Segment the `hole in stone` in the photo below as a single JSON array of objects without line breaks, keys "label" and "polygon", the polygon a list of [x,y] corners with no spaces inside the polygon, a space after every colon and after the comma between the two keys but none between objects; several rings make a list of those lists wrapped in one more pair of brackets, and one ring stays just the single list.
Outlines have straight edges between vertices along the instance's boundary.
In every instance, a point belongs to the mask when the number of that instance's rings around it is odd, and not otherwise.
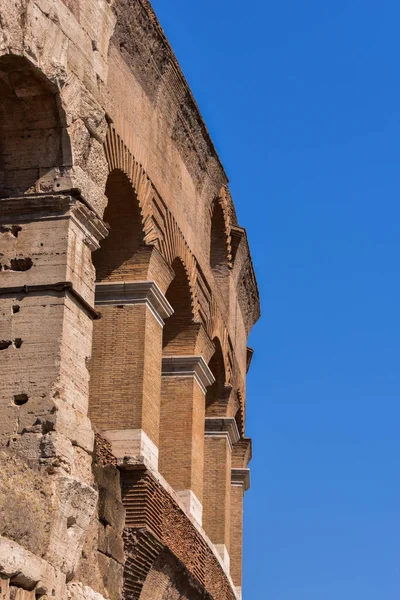
[{"label": "hole in stone", "polygon": [[19,226],[17,225],[13,225],[11,226],[0,226],[0,233],[10,233],[15,237],[17,238],[18,237],[18,233],[23,229]]},{"label": "hole in stone", "polygon": [[12,313],[15,314],[20,312],[20,306],[18,305],[13,305],[12,309]]},{"label": "hole in stone", "polygon": [[57,183],[56,186],[58,189],[60,187],[60,183]]},{"label": "hole in stone", "polygon": [[40,243],[40,245],[42,248],[44,244],[42,243]]},{"label": "hole in stone", "polygon": [[14,341],[14,345],[17,349],[21,348],[23,341],[21,338],[16,338]]},{"label": "hole in stone", "polygon": [[21,406],[27,403],[29,399],[28,395],[24,393],[22,393],[20,394],[14,395],[14,402],[17,406]]},{"label": "hole in stone", "polygon": [[33,266],[33,262],[31,258],[29,257],[25,257],[27,258],[17,258],[11,259],[10,264],[11,270],[16,271],[25,271],[29,270]]},{"label": "hole in stone", "polygon": [[11,346],[12,342],[11,340],[0,340],[0,350],[4,350]]},{"label": "hole in stone", "polygon": [[72,516],[69,516],[67,520],[67,527],[68,529],[72,527],[76,524],[76,518]]},{"label": "hole in stone", "polygon": [[13,225],[11,228],[11,233],[15,236],[13,237],[18,237],[18,233],[22,230],[22,227],[17,225]]}]

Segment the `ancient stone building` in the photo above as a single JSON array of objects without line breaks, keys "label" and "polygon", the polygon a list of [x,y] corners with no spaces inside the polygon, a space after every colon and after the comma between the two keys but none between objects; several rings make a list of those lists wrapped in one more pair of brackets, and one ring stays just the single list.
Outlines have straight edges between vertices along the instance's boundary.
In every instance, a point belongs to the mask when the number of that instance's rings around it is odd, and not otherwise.
[{"label": "ancient stone building", "polygon": [[194,99],[148,0],[0,0],[0,572],[0,600],[116,600],[123,597],[130,600],[230,600],[241,597],[242,512],[243,494],[248,486],[251,443],[245,434],[246,374],[253,352],[247,348],[247,335],[259,315],[258,294],[245,231],[238,225],[225,174]]}]

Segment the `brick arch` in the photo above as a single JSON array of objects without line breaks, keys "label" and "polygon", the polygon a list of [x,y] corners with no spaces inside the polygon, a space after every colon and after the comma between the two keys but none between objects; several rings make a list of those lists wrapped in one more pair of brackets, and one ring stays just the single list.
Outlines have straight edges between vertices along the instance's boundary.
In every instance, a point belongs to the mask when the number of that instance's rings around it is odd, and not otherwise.
[{"label": "brick arch", "polygon": [[188,354],[184,350],[187,345],[191,345],[193,335],[194,311],[192,291],[188,272],[183,261],[180,257],[176,257],[170,266],[175,274],[166,292],[166,298],[173,308],[174,312],[166,321],[163,330],[163,351],[169,350],[173,353],[181,353]]},{"label": "brick arch", "polygon": [[144,225],[136,194],[127,175],[119,169],[114,169],[109,174],[105,190],[108,201],[103,217],[109,228],[109,234],[100,244],[100,248],[93,255],[93,263],[96,269],[96,281],[113,280],[121,281],[126,279],[130,280],[135,270],[135,262],[137,254],[144,245]]},{"label": "brick arch", "polygon": [[229,394],[230,386],[227,386],[227,375],[226,362],[224,354],[223,347],[219,338],[215,337],[213,340],[215,351],[210,360],[208,365],[215,379],[214,383],[207,388],[206,399],[206,416],[215,416],[220,415],[225,412]]},{"label": "brick arch", "polygon": [[197,261],[189,248],[179,227],[170,211],[166,207],[165,224],[163,232],[155,225],[153,215],[153,200],[154,192],[153,185],[141,164],[136,161],[132,153],[114,128],[110,127],[107,134],[104,149],[110,172],[117,169],[126,174],[137,196],[143,223],[144,237],[144,244],[157,247],[170,267],[177,258],[181,260],[187,274],[191,292],[194,320],[200,323],[198,298],[196,292],[197,268]]},{"label": "brick arch", "polygon": [[217,339],[220,341],[223,353],[226,375],[226,382],[233,385],[232,379],[233,375],[230,366],[228,358],[227,346],[226,341],[228,337],[227,328],[217,302],[215,295],[212,300],[211,309],[211,319],[207,330],[212,340]]},{"label": "brick arch", "polygon": [[197,581],[193,577],[166,547],[160,553],[152,565],[144,582],[140,596],[140,600],[202,600],[204,596]]},{"label": "brick arch", "polygon": [[137,197],[141,213],[144,232],[144,240],[147,245],[157,245],[158,234],[153,224],[152,217],[152,206],[151,208],[153,194],[152,183],[142,166],[137,162],[113,127],[110,127],[107,133],[104,149],[110,172],[118,170],[124,173],[128,178]]},{"label": "brick arch", "polygon": [[243,437],[245,433],[245,410],[244,397],[241,391],[239,389],[237,392],[238,403],[239,403],[238,409],[235,415],[235,418],[240,436]]},{"label": "brick arch", "polygon": [[219,205],[222,211],[223,218],[223,222],[225,237],[226,248],[227,264],[230,269],[232,268],[232,250],[231,227],[231,220],[229,208],[228,197],[228,193],[227,186],[223,186],[221,189],[219,194],[210,205],[210,218],[212,222],[212,220],[216,205]]},{"label": "brick arch", "polygon": [[199,305],[196,291],[197,271],[197,262],[194,256],[190,250],[186,242],[180,229],[171,213],[168,210],[166,222],[164,239],[160,240],[159,248],[162,254],[170,266],[178,258],[181,260],[187,274],[188,279],[191,291],[194,317],[195,322],[199,321]]}]

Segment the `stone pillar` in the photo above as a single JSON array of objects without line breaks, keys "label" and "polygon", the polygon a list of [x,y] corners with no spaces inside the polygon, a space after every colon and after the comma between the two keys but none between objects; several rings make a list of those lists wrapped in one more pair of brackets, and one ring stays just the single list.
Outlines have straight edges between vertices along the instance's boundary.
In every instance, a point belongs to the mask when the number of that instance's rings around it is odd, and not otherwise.
[{"label": "stone pillar", "polygon": [[96,284],[96,306],[101,312],[102,318],[96,325],[94,333],[90,394],[90,416],[95,426],[111,443],[113,452],[117,459],[122,459],[126,456],[144,458],[157,470],[158,463],[162,346],[163,319],[170,316],[173,311],[157,284],[152,281],[105,282]]},{"label": "stone pillar", "polygon": [[[0,367],[2,375],[0,394],[1,421],[0,426],[0,445],[8,453],[17,453],[31,465],[41,467],[52,477],[47,488],[57,496],[51,501],[57,509],[51,519],[51,534],[33,542],[37,553],[65,574],[73,573],[80,555],[82,538],[96,506],[97,492],[93,489],[92,458],[94,435],[87,415],[89,378],[87,364],[91,351],[93,320],[98,316],[94,309],[94,271],[91,256],[106,231],[101,221],[79,199],[66,195],[45,195],[0,199]],[[18,486],[27,497],[35,496],[35,488],[30,489],[28,473],[22,477]],[[34,520],[40,512],[32,510],[25,515],[27,538],[35,533],[35,527],[29,528],[29,519]],[[51,515],[50,507],[45,507],[48,496],[37,494],[37,505]],[[10,507],[18,489],[10,489]]]},{"label": "stone pillar", "polygon": [[234,445],[232,459],[231,482],[231,488],[230,492],[231,498],[230,551],[230,574],[236,589],[239,600],[242,595],[242,564],[243,542],[243,509],[244,493],[250,488],[250,470],[247,465],[251,457],[251,439],[245,438]]},{"label": "stone pillar", "polygon": [[204,359],[200,356],[163,356],[160,434],[160,458],[159,469],[161,473],[178,494],[189,511],[201,525],[202,522],[204,447],[205,396],[207,387],[213,383],[214,379]]},{"label": "stone pillar", "polygon": [[239,435],[235,419],[230,417],[211,417],[205,419],[205,453],[204,476],[204,497],[203,526],[208,536],[214,544],[220,555],[228,571],[230,562],[231,483],[231,464],[233,444],[238,441]]}]

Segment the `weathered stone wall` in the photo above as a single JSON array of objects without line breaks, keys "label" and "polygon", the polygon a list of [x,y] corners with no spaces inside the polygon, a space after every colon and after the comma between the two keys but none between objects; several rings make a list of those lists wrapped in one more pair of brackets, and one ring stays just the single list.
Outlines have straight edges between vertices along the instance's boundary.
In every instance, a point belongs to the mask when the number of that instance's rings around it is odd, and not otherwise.
[{"label": "weathered stone wall", "polygon": [[0,595],[3,600],[61,599],[66,600],[210,598],[228,600],[241,596],[241,520],[243,491],[248,484],[249,443],[245,437],[245,381],[248,364],[247,335],[259,315],[258,295],[245,232],[238,226],[227,178],[187,83],[150,5],[146,0],[0,0],[0,372]]}]

